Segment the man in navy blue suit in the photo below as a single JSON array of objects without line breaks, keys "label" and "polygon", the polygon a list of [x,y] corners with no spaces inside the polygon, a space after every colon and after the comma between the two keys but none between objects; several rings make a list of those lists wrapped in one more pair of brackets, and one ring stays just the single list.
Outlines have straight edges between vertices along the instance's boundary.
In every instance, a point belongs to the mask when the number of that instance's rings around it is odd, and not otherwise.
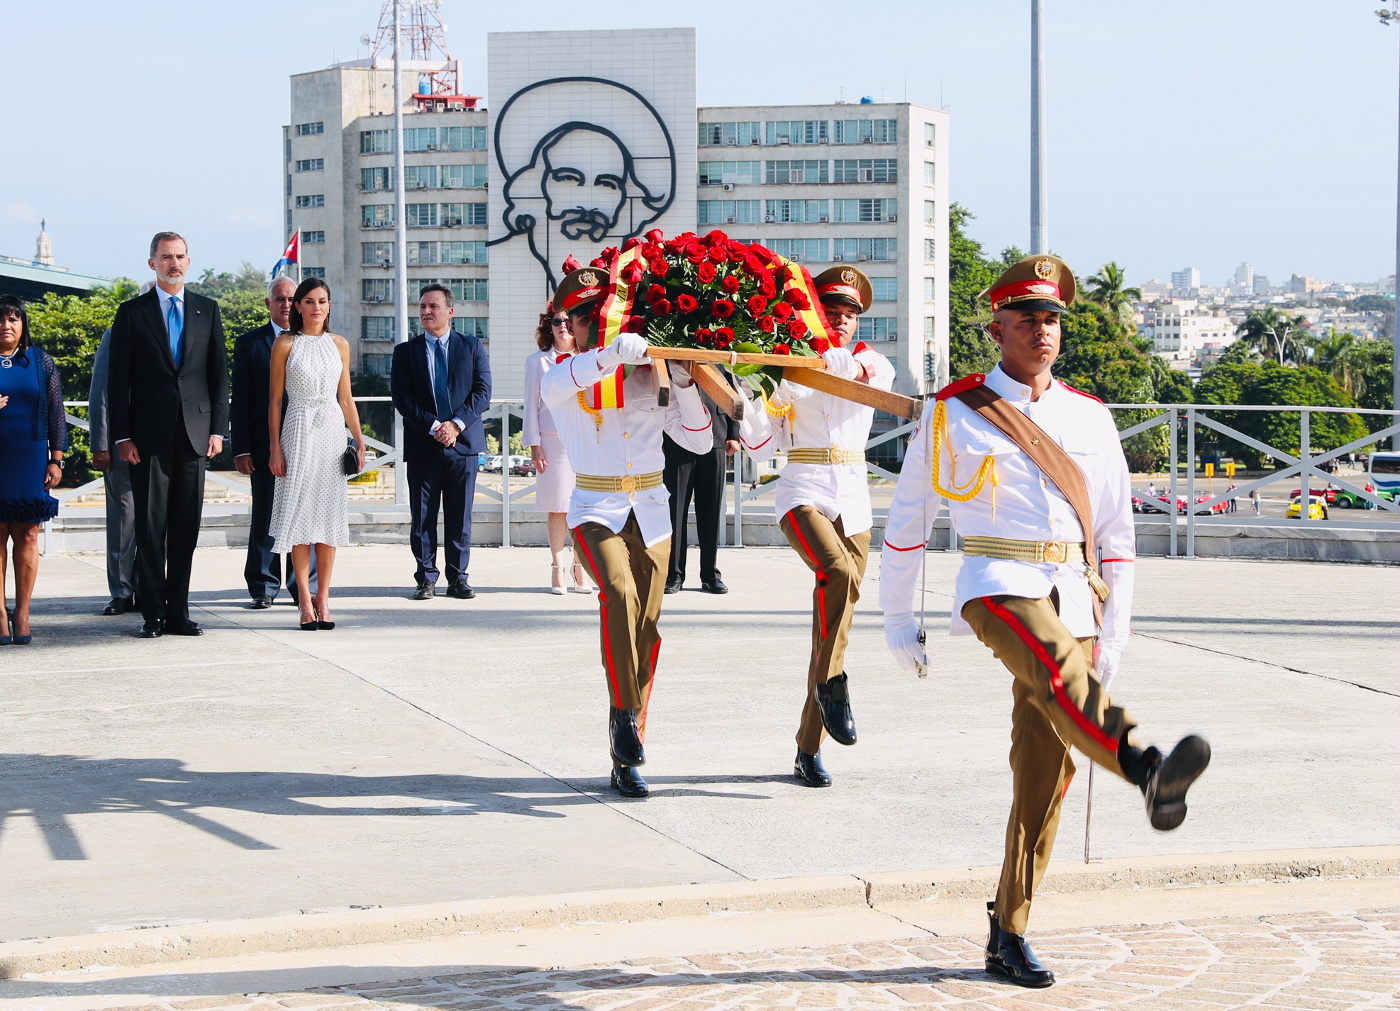
[{"label": "man in navy blue suit", "polygon": [[404,457],[411,500],[411,545],[417,560],[415,600],[435,597],[439,571],[436,563],[438,511],[443,510],[445,537],[444,566],[448,583],[447,596],[469,599],[476,595],[468,580],[472,510],[479,453],[486,447],[482,418],[492,396],[489,359],[480,340],[450,328],[455,302],[448,287],[430,283],[420,291],[419,316],[424,333],[394,348],[390,378],[392,400],[404,423]]}]

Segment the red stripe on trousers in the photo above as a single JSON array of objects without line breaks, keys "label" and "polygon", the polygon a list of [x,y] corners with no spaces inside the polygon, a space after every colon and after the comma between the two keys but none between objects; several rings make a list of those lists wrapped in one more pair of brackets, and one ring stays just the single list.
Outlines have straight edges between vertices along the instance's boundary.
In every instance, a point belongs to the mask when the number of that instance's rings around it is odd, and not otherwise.
[{"label": "red stripe on trousers", "polygon": [[[824,576],[824,572],[814,553],[803,536],[797,522],[794,518],[791,522],[792,528],[803,548],[812,560],[817,580],[818,602],[818,610],[821,627],[821,635],[824,640],[828,635],[827,621],[825,613],[824,586],[822,582]],[[792,515],[791,511],[788,515]]]},{"label": "red stripe on trousers", "polygon": [[1015,615],[989,597],[981,597],[982,601],[991,613],[1002,621],[1029,647],[1035,657],[1046,666],[1050,673],[1051,687],[1057,702],[1076,724],[1097,743],[1116,757],[1119,743],[1107,735],[1080,710],[1067,695],[1059,666],[1040,641],[1036,639]]},{"label": "red stripe on trousers", "polygon": [[582,549],[599,589],[600,607],[600,616],[605,657],[607,661],[607,674],[613,689],[613,699],[620,702],[620,692],[614,668],[610,642],[607,630],[607,599],[601,575],[585,541],[579,533],[579,528],[575,528],[574,532],[579,546]]},{"label": "red stripe on trousers", "polygon": [[[641,728],[645,728],[651,694],[654,689],[661,638],[659,636],[653,648],[651,659],[651,675],[648,686],[647,699],[642,711],[639,723]],[[644,743],[644,729],[642,730],[642,738]]]}]

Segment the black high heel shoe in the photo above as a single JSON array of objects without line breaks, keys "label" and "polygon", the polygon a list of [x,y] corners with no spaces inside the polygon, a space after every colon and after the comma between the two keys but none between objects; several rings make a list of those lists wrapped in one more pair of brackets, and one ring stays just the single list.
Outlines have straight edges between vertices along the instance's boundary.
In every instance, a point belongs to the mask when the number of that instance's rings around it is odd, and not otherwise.
[{"label": "black high heel shoe", "polygon": [[316,628],[320,630],[333,630],[336,626],[336,622],[321,620],[320,617],[319,612],[316,612],[317,616]]},{"label": "black high heel shoe", "polygon": [[304,621],[300,622],[300,628],[304,631],[314,631],[318,630],[319,624],[315,610],[311,608],[312,617],[312,621]]}]

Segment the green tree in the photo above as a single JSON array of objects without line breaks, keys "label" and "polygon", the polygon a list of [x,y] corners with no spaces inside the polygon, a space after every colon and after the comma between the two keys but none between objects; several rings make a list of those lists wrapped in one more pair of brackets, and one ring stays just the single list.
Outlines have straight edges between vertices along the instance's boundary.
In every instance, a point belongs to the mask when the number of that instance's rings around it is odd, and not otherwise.
[{"label": "green tree", "polygon": [[1330,374],[1351,397],[1359,398],[1365,390],[1365,372],[1367,359],[1354,333],[1338,333],[1333,326],[1326,336],[1313,341],[1311,347],[1313,363],[1316,367]]},{"label": "green tree", "polygon": [[1114,260],[1102,266],[1099,272],[1084,280],[1084,294],[1087,299],[1102,306],[1127,330],[1132,331],[1132,302],[1142,300],[1142,291],[1138,288],[1126,286],[1125,272]]},{"label": "green tree", "polygon": [[268,319],[266,304],[268,278],[265,273],[245,260],[237,273],[205,271],[199,281],[188,284],[190,291],[215,299],[219,304],[231,368],[234,343],[237,337],[266,323]]},{"label": "green tree", "polygon": [[1253,310],[1237,328],[1237,337],[1266,358],[1271,358],[1283,364],[1306,362],[1308,343],[1306,326],[1285,311],[1274,307],[1269,307],[1262,310]]},{"label": "green tree", "polygon": [[[1393,410],[1394,347],[1391,340],[1359,341],[1357,356],[1361,361],[1360,370],[1361,392],[1355,396],[1360,406],[1374,410]],[[1363,415],[1365,422],[1370,431],[1377,431],[1396,422],[1396,418],[1384,415]]]},{"label": "green tree", "polygon": [[1004,251],[1000,260],[985,257],[980,243],[966,235],[966,224],[975,217],[967,208],[954,202],[949,210],[949,313],[950,378],[957,379],[974,372],[988,373],[1000,359],[999,350],[987,332],[986,326],[990,319],[989,307],[977,297],[994,282],[1007,265],[1022,257],[1018,249],[1010,248]]}]

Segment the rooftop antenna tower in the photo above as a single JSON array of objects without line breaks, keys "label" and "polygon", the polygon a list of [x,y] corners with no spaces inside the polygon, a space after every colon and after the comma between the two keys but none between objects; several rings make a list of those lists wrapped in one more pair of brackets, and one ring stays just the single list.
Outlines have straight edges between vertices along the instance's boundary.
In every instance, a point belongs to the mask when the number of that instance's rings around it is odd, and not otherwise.
[{"label": "rooftop antenna tower", "polygon": [[398,16],[403,59],[418,63],[437,63],[442,69],[419,70],[419,93],[427,95],[459,95],[459,63],[451,57],[446,41],[446,27],[441,18],[441,0],[386,0],[382,5],[377,31],[371,45],[371,57],[374,67],[393,59],[394,51],[394,31],[396,8]]}]

